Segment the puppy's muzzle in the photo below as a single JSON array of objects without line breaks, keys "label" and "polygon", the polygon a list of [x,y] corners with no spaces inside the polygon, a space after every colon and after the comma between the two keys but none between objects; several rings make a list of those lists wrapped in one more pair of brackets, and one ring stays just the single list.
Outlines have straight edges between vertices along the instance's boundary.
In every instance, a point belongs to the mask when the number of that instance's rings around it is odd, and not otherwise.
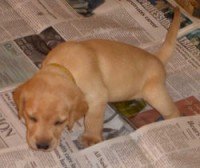
[{"label": "puppy's muzzle", "polygon": [[53,141],[50,137],[50,139],[48,138],[44,138],[46,139],[42,138],[40,139],[36,139],[35,144],[36,149],[39,150],[45,150],[43,151],[47,150],[45,151],[52,149],[52,148],[54,145],[53,146]]},{"label": "puppy's muzzle", "polygon": [[38,142],[40,143],[36,143],[36,146],[38,150],[46,150],[50,148],[50,143],[48,142]]}]

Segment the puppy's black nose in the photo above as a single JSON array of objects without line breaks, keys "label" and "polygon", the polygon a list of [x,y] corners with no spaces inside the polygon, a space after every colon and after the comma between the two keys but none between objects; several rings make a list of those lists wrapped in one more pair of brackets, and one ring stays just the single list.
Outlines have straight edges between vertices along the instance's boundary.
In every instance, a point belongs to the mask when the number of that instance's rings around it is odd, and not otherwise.
[{"label": "puppy's black nose", "polygon": [[49,143],[45,142],[41,143],[37,143],[37,145],[36,143],[37,149],[42,149],[47,150],[49,147]]}]

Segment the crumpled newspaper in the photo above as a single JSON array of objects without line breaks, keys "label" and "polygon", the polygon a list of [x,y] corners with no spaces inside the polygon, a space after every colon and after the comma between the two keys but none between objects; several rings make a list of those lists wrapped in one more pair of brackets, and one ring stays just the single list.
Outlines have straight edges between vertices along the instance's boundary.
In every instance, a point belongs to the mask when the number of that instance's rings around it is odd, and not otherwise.
[{"label": "crumpled newspaper", "polygon": [[105,0],[66,0],[69,4],[72,7],[79,13],[85,16],[90,16],[94,13],[91,12],[97,7],[102,4]]}]

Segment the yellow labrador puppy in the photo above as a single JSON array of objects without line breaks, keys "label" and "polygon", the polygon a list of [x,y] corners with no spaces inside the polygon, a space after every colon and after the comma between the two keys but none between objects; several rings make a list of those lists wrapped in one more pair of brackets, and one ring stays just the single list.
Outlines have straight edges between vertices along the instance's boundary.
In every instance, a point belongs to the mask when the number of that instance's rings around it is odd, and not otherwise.
[{"label": "yellow labrador puppy", "polygon": [[180,23],[180,11],[176,7],[174,18],[164,43],[160,50],[157,54],[153,55],[143,50],[130,45],[118,42],[106,40],[92,40],[77,42],[66,42],[59,45],[48,54],[41,69],[29,80],[15,90],[13,95],[19,111],[19,116],[25,118],[27,129],[27,142],[32,149],[49,151],[53,149],[58,145],[60,136],[62,131],[65,126],[72,128],[75,121],[84,116],[85,130],[82,137],[83,143],[87,146],[97,143],[102,140],[102,132],[104,112],[107,102],[112,102],[142,98],[146,100],[151,105],[156,109],[167,119],[179,116],[179,111],[168,94],[165,85],[165,74],[164,65],[172,53],[176,42],[176,38]]}]

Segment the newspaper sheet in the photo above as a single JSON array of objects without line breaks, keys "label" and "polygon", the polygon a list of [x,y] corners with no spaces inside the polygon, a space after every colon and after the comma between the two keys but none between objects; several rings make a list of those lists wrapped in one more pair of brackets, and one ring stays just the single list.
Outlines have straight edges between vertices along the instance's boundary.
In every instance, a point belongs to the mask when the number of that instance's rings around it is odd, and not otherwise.
[{"label": "newspaper sheet", "polygon": [[[69,21],[60,23],[53,26],[57,32],[62,35],[65,40],[82,40],[94,38],[109,39],[120,41],[144,48],[158,42],[160,43],[164,38],[166,32],[172,18],[172,6],[168,2],[162,1],[164,4],[160,6],[156,6],[156,4],[152,4],[148,1],[146,1],[150,3],[148,8],[143,7],[142,5],[144,1],[134,1],[128,0],[124,1],[114,0],[109,0],[103,5],[97,11],[94,16],[87,18],[76,19]],[[181,28],[185,28],[193,23],[187,16],[183,16],[182,24]],[[66,27],[64,32],[63,27]]]},{"label": "newspaper sheet", "polygon": [[[0,1],[1,15],[0,19],[2,32],[0,36],[0,135],[1,139],[0,144],[0,165],[11,167],[50,167],[77,167],[79,163],[71,154],[84,148],[79,139],[83,129],[83,121],[79,121],[71,132],[65,130],[61,139],[61,144],[56,150],[51,153],[34,152],[30,150],[26,144],[25,127],[24,123],[18,120],[16,108],[13,102],[11,94],[14,87],[28,79],[37,71],[48,52],[57,45],[62,42],[70,40],[81,40],[94,38],[109,39],[120,41],[143,48],[151,52],[155,52],[163,40],[169,26],[172,15],[172,7],[175,3],[170,0],[171,4],[165,0],[156,1],[138,0],[127,0],[123,1],[117,0],[108,0],[96,10],[94,15],[88,18],[84,18],[76,14],[70,6],[63,0],[52,1],[46,0],[7,0]],[[177,47],[173,57],[167,66],[167,87],[171,95],[181,111],[182,115],[194,115],[200,113],[200,93],[199,95],[200,80],[199,76],[200,70],[199,62],[200,50],[200,22],[189,16],[182,10],[182,22],[177,43]],[[114,111],[129,113],[124,117],[133,127],[137,127],[159,120],[160,114],[146,105],[143,100],[138,101],[134,101],[123,103],[116,106],[116,104],[107,107],[103,132],[105,139],[114,139],[107,142],[118,141],[114,137],[128,134],[133,130]],[[124,142],[132,144],[133,136],[126,136]],[[133,115],[133,111],[137,113],[142,110],[145,111],[137,116]],[[176,153],[180,157],[186,155],[186,153]],[[161,158],[166,162],[168,161],[166,156]],[[10,164],[8,160],[12,160],[14,164]],[[113,159],[117,162],[115,155],[113,155]],[[131,149],[137,147],[135,143]],[[126,153],[122,148],[117,150],[121,150]],[[195,158],[190,160],[195,162]],[[120,144],[122,139],[119,139]],[[170,152],[170,157],[173,156]],[[153,167],[153,164],[148,167]]]},{"label": "newspaper sheet", "polygon": [[[12,41],[10,41],[0,44],[0,88],[4,88],[4,89],[8,90],[13,87],[17,84],[28,79],[29,78],[37,71],[37,69],[30,59],[29,60],[25,54],[24,54],[22,50],[20,50],[18,46]],[[3,89],[1,89],[0,92],[4,90]]]},{"label": "newspaper sheet", "polygon": [[[1,14],[1,21],[0,19],[1,25],[1,29],[0,42],[16,39],[16,38],[24,36],[41,32],[41,31],[50,26],[63,20],[66,20],[78,17],[78,15],[74,12],[65,1],[65,0],[54,1],[42,0],[6,0],[4,1],[0,1]],[[65,9],[68,8],[68,10]]]},{"label": "newspaper sheet", "polygon": [[[9,101],[7,102],[8,104],[5,103],[4,100],[5,97],[0,97],[0,150],[4,148],[6,148],[14,146],[25,143],[26,139],[25,134],[25,126],[20,122],[16,116],[17,114],[15,110],[14,112],[16,113],[13,113],[14,108],[9,108],[11,105]],[[7,106],[8,105],[10,106]]]},{"label": "newspaper sheet", "polygon": [[[74,12],[66,3],[64,0],[52,1],[42,0],[32,1],[20,0],[22,1],[8,0],[4,2],[0,2],[2,6],[6,4],[10,10],[14,10],[24,22],[24,24],[28,24],[31,29],[37,33],[26,33],[29,35],[19,34],[15,31],[16,36],[12,36],[13,41],[9,41],[19,53],[23,52],[26,55],[20,54],[23,59],[16,59],[20,62],[16,64],[16,60],[8,58],[9,64],[12,64],[16,66],[14,72],[4,71],[2,70],[1,74],[2,78],[0,84],[0,88],[4,89],[9,86],[18,84],[24,81],[27,76],[31,77],[32,74],[35,73],[35,69],[32,64],[27,62],[30,59],[38,68],[48,52],[58,44],[67,40],[80,40],[96,38],[110,39],[120,41],[144,48],[148,50],[155,51],[158,46],[163,40],[169,26],[172,18],[172,5],[165,1],[159,1],[159,5],[155,3],[151,3],[148,1],[133,1],[129,0],[125,1],[113,0],[108,0],[93,16],[86,18],[78,16]],[[182,16],[181,31],[182,32],[190,27],[196,25],[197,21],[191,18],[184,13]],[[22,29],[19,29],[19,33],[25,33],[26,31]],[[6,38],[1,42],[10,40],[10,38]],[[27,60],[25,64],[21,63],[25,60]],[[19,22],[14,18],[12,18],[17,23]],[[36,10],[29,10],[30,7]],[[27,56],[28,60],[23,58]],[[1,60],[4,60],[3,55]],[[9,26],[13,28],[16,26]],[[24,76],[21,75],[23,71]],[[6,78],[8,80],[2,80]]]},{"label": "newspaper sheet", "polygon": [[195,168],[199,167],[200,161],[200,140],[199,142],[200,134],[200,116],[192,116],[188,117],[184,117],[170,120],[162,122],[155,123],[141,128],[127,136],[123,136],[115,139],[106,141],[89,148],[73,154],[76,159],[77,164],[82,168],[125,168],[138,167],[153,168],[186,167]]},{"label": "newspaper sheet", "polygon": [[[8,2],[15,10],[30,26],[34,31],[35,32],[40,32],[46,28],[54,24],[63,20],[66,20],[78,17],[76,14],[69,6],[64,0],[56,1],[41,0],[33,1],[25,1],[27,0],[20,1],[12,0],[8,0]],[[68,10],[66,10],[66,7],[68,7]]]},{"label": "newspaper sheet", "polygon": [[[35,38],[27,38],[36,45],[32,46],[27,44],[26,41],[21,41],[17,43],[15,40],[21,37],[29,37],[29,36],[40,32],[48,27],[64,20],[68,20],[79,17],[74,10],[67,4],[65,0],[54,1],[40,0],[35,1],[33,0],[7,0],[5,1],[0,1],[0,7],[1,11],[0,18],[1,25],[0,27],[1,31],[0,40],[0,65],[0,93],[4,89],[8,89],[26,80],[32,76],[36,72],[37,68],[33,64],[27,56],[31,56],[30,50],[34,47],[40,46],[43,44],[39,43],[35,44]],[[34,58],[38,63],[38,57]]]},{"label": "newspaper sheet", "polygon": [[145,126],[130,134],[102,142],[92,147],[79,151],[68,141],[65,141],[62,137],[60,146],[54,152],[48,152],[32,151],[25,143],[19,146],[1,150],[0,153],[0,165],[4,167],[18,168],[19,167],[40,167],[38,168],[63,167],[100,168],[109,167],[107,168],[144,167],[158,168],[169,167],[186,167],[197,168],[200,163],[199,157],[200,143],[199,139],[200,137],[200,116],[189,116],[160,122]]}]

